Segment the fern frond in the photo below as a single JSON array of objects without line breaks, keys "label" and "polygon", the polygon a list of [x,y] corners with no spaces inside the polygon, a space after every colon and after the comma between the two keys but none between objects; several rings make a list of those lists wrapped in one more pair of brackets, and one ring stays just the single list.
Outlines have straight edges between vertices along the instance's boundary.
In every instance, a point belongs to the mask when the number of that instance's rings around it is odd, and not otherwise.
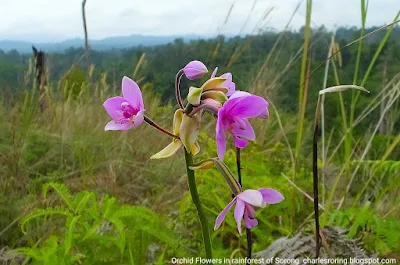
[{"label": "fern frond", "polygon": [[74,216],[68,224],[67,222],[67,229],[64,244],[64,255],[67,255],[70,250],[72,246],[72,242],[75,228],[77,222],[80,218],[81,217],[79,214],[78,216]]},{"label": "fern frond", "polygon": [[85,206],[86,208],[89,201],[89,200],[93,201],[93,205],[97,208],[96,197],[94,193],[93,192],[89,192],[85,191],[86,192],[81,192],[83,193],[83,197],[78,201],[76,201],[76,203],[75,212],[78,214],[85,210]]},{"label": "fern frond", "polygon": [[102,209],[103,215],[105,219],[107,219],[114,214],[116,209],[116,204],[115,206],[116,199],[113,197],[109,197],[107,194],[104,198],[104,205],[102,208],[104,207],[106,209]]},{"label": "fern frond", "polygon": [[73,202],[73,196],[67,186],[61,183],[53,182],[51,182],[44,185],[43,184],[42,193],[43,196],[46,200],[48,190],[50,188],[54,189],[64,202],[68,206],[71,211],[74,211]]},{"label": "fern frond", "polygon": [[41,217],[45,217],[54,215],[58,214],[59,215],[63,215],[67,216],[71,213],[67,209],[63,207],[58,206],[56,207],[50,207],[43,209],[36,209],[34,210],[22,219],[20,223],[20,227],[23,233],[26,234],[25,225],[27,223],[33,219],[35,219]]},{"label": "fern frond", "polygon": [[21,254],[27,257],[28,258],[26,259],[31,258],[35,260],[42,260],[41,253],[40,249],[36,248],[21,247],[21,248],[14,249],[13,251],[17,253]]},{"label": "fern frond", "polygon": [[348,234],[349,238],[354,238],[356,235],[359,228],[360,227],[362,227],[370,217],[370,209],[371,203],[367,201],[357,216],[354,223],[353,223]]},{"label": "fern frond", "polygon": [[134,219],[134,218],[138,218],[146,220],[156,220],[159,218],[156,213],[155,213],[151,210],[145,207],[139,206],[123,205],[115,212],[113,216],[116,218],[126,218],[126,217]]},{"label": "fern frond", "polygon": [[386,172],[390,172],[392,174],[399,173],[400,171],[400,161],[394,160],[365,160],[363,161],[356,160],[352,161],[352,164],[361,164],[367,166],[368,166],[378,174],[381,174],[386,171]]}]

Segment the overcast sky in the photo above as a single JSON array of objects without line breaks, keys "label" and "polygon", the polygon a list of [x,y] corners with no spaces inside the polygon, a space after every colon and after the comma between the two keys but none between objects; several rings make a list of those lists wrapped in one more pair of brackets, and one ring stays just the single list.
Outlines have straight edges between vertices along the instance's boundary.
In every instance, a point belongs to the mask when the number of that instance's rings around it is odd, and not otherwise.
[{"label": "overcast sky", "polygon": [[[242,33],[251,33],[267,10],[273,8],[269,15],[258,25],[271,28],[282,29],[288,21],[299,0],[257,0],[247,24],[243,27],[253,5],[254,0],[91,0],[87,0],[86,8],[89,38],[94,39],[101,39],[107,37],[136,34],[151,35],[176,35],[191,34],[212,36],[220,32],[226,34],[237,34],[243,29]],[[56,41],[83,36],[81,13],[81,0],[0,0],[0,40],[7,39],[37,41]],[[324,25],[331,29],[340,26],[360,25],[360,0],[313,0],[313,8],[312,21],[314,26]],[[400,0],[370,0],[367,21],[368,26],[381,25],[392,22],[396,14],[400,9]],[[301,1],[302,5],[291,23],[291,29],[299,28],[305,21],[305,1]],[[224,24],[228,12],[232,4],[234,5],[228,21]]]}]

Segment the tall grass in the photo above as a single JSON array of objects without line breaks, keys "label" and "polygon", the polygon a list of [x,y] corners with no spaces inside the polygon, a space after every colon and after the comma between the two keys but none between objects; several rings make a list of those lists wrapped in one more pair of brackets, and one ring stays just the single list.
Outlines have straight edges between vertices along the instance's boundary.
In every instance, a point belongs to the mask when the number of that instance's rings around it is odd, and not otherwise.
[{"label": "tall grass", "polygon": [[304,32],[303,53],[301,61],[300,81],[299,90],[299,115],[297,128],[297,132],[295,152],[295,157],[297,158],[300,151],[303,134],[304,119],[307,101],[308,79],[305,78],[308,76],[309,70],[308,72],[309,67],[307,67],[308,51],[311,34],[311,24],[312,4],[312,0],[307,0],[306,5],[306,19]]}]

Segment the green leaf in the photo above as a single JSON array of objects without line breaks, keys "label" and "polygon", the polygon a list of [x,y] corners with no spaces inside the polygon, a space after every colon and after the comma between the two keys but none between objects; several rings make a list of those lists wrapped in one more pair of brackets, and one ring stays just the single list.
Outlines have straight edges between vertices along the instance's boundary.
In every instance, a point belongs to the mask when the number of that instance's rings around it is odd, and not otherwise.
[{"label": "green leaf", "polygon": [[77,222],[80,218],[81,217],[79,214],[78,216],[74,216],[67,226],[67,230],[65,239],[64,244],[64,255],[67,255],[70,250],[72,246],[72,242],[74,234],[75,227]]},{"label": "green leaf", "polygon": [[67,216],[71,214],[68,210],[63,207],[58,206],[56,207],[51,207],[43,209],[35,209],[21,220],[20,225],[21,229],[24,234],[26,234],[25,225],[30,221],[37,218],[41,217],[45,217],[55,215],[62,215]]},{"label": "green leaf", "polygon": [[45,184],[42,189],[42,194],[45,199],[46,199],[48,190],[49,188],[53,188],[62,199],[63,200],[65,204],[67,204],[70,210],[73,211],[75,210],[73,206],[73,197],[67,186],[61,183],[51,182],[46,184]]}]

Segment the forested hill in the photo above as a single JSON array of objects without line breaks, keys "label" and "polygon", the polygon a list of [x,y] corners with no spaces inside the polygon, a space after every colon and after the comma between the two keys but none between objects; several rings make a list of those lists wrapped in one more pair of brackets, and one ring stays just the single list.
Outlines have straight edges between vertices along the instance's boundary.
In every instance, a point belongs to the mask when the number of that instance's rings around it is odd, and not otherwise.
[{"label": "forested hill", "polygon": [[[172,36],[152,36],[133,34],[135,35],[111,37],[99,40],[89,40],[91,44],[91,48],[95,50],[109,50],[115,48],[128,48],[141,45],[152,46],[166,44],[173,41],[174,39],[181,38],[187,41],[202,38],[199,36],[194,35]],[[74,38],[59,42],[49,42],[33,43],[28,41],[6,40],[0,40],[0,50],[7,52],[13,50],[15,50],[21,53],[31,53],[32,49],[32,45],[47,52],[62,52],[69,48],[79,48],[83,46],[84,40],[81,38]]]},{"label": "forested hill", "polygon": [[[115,49],[106,51],[90,50],[90,61],[95,65],[93,77],[98,78],[100,73],[107,72],[108,81],[118,83],[123,75],[132,76],[135,67],[144,53],[143,63],[136,76],[142,84],[146,82],[151,83],[155,92],[162,94],[165,100],[172,97],[175,73],[189,61],[195,59],[204,61],[211,68],[219,65],[219,73],[232,72],[238,89],[246,90],[253,85],[257,76],[266,83],[276,81],[280,92],[276,99],[290,111],[293,102],[298,100],[299,73],[300,69],[299,52],[303,43],[303,31],[296,32],[288,31],[283,34],[274,51],[270,53],[280,34],[276,32],[265,32],[255,36],[228,38],[221,36],[213,39],[185,41],[181,39],[177,39],[168,44],[155,46],[140,46],[123,49]],[[366,85],[372,91],[379,90],[381,84],[384,65],[386,70],[385,75],[389,77],[400,72],[400,27],[395,27],[380,56]],[[23,89],[24,77],[31,54],[20,54],[14,50],[7,53],[0,51],[0,89],[10,91],[17,91]],[[73,65],[75,65],[70,73],[78,81],[84,79],[86,62],[82,58],[83,48],[71,48],[61,53],[47,53],[47,62],[51,81],[57,83]],[[332,32],[328,32],[325,28],[320,28],[313,31],[311,50],[312,61],[310,70],[314,69],[326,59]],[[352,83],[358,44],[342,49],[339,55],[335,57],[338,70],[342,76],[341,83]],[[383,30],[365,39],[363,43],[360,74],[365,72],[386,31]],[[338,46],[342,47],[353,40],[359,38],[359,29],[353,28],[340,28],[335,35]],[[309,94],[321,89],[323,76],[323,67],[321,67],[311,75]],[[258,75],[268,55],[271,55],[262,74]],[[335,81],[333,75],[328,78],[328,85],[334,85]],[[377,28],[371,28],[366,31],[370,32]]]}]

